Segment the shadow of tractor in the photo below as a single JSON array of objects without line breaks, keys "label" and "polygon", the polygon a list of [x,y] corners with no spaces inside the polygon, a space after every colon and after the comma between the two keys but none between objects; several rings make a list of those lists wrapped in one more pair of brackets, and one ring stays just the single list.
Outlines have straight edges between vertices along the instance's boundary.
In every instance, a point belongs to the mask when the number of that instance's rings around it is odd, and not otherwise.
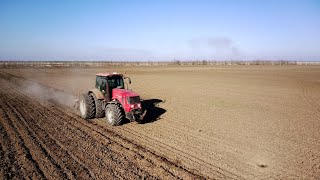
[{"label": "shadow of tractor", "polygon": [[166,112],[166,110],[160,107],[159,106],[160,103],[163,103],[163,101],[159,99],[146,99],[148,100],[143,100],[141,103],[143,109],[147,111],[142,122],[140,122],[140,124],[144,124],[153,122],[158,120],[162,118],[160,116]]},{"label": "shadow of tractor", "polygon": [[[159,107],[159,104],[165,102],[159,99],[147,99],[141,101],[141,105],[143,110],[147,111],[142,121],[138,122],[140,124],[145,124],[154,122],[160,119],[162,118],[160,116],[166,112],[166,110],[164,109]],[[130,120],[126,118],[122,121],[121,125],[123,125],[131,122],[130,121]]]}]

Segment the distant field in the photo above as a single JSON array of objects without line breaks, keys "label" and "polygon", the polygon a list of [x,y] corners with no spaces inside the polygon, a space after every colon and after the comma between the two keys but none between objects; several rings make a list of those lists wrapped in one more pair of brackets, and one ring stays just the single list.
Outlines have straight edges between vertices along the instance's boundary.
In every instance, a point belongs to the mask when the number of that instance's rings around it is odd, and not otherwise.
[{"label": "distant field", "polygon": [[[179,64],[172,64],[164,66],[111,66],[84,68],[0,68],[0,89],[0,140],[1,144],[0,155],[0,179],[4,177],[67,178],[108,178],[112,177],[127,178],[158,178],[175,179],[180,178],[193,179],[197,178],[232,179],[320,179],[320,65],[307,66],[286,65],[282,66],[263,65],[243,66],[222,64],[218,66],[196,65],[183,65]],[[104,122],[103,118],[88,122],[81,119],[69,104],[62,105],[45,97],[47,91],[42,91],[41,95],[28,91],[28,83],[36,83],[74,97],[94,86],[96,72],[124,72],[133,79],[130,87],[141,95],[142,99],[157,101],[156,107],[144,124],[128,123],[117,127],[113,127]]]}]

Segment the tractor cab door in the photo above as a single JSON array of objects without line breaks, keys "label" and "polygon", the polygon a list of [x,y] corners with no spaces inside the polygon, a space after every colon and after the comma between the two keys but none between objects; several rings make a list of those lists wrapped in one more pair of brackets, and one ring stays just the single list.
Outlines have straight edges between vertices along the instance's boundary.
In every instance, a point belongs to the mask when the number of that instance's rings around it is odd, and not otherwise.
[{"label": "tractor cab door", "polygon": [[109,95],[110,97],[108,90],[107,81],[106,77],[101,76],[97,76],[96,79],[96,88],[99,89],[100,93],[101,91],[106,98],[108,102],[109,100]]},{"label": "tractor cab door", "polygon": [[112,90],[115,88],[124,89],[124,85],[122,76],[108,76],[107,79],[107,90],[110,100],[112,99]]}]

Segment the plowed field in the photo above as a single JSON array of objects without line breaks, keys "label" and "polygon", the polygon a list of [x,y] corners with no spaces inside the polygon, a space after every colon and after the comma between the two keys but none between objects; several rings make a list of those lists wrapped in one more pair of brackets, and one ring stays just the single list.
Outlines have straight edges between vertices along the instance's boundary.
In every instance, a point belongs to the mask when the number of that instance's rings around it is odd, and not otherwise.
[{"label": "plowed field", "polygon": [[[191,67],[117,67],[72,69],[66,68],[0,69],[0,179],[20,179],[24,178],[43,179],[193,179],[311,179],[320,179],[320,66],[223,66]],[[78,94],[94,87],[96,73],[109,71],[126,72],[132,79],[133,84],[129,86],[141,95],[148,107],[148,112],[144,122],[140,124],[125,122],[122,126],[112,127],[103,118],[87,121],[80,118],[77,111],[71,107]]]}]

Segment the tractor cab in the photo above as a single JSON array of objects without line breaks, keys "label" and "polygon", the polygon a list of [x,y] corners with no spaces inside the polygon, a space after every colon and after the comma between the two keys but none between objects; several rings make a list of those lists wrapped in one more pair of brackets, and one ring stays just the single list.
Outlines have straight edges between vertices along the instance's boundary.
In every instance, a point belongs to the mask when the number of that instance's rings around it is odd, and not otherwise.
[{"label": "tractor cab", "polygon": [[122,74],[114,73],[98,73],[100,74],[96,74],[96,83],[95,88],[97,88],[103,94],[107,101],[110,101],[112,98],[112,90],[116,88],[119,89],[124,89],[125,87],[124,78]]}]

